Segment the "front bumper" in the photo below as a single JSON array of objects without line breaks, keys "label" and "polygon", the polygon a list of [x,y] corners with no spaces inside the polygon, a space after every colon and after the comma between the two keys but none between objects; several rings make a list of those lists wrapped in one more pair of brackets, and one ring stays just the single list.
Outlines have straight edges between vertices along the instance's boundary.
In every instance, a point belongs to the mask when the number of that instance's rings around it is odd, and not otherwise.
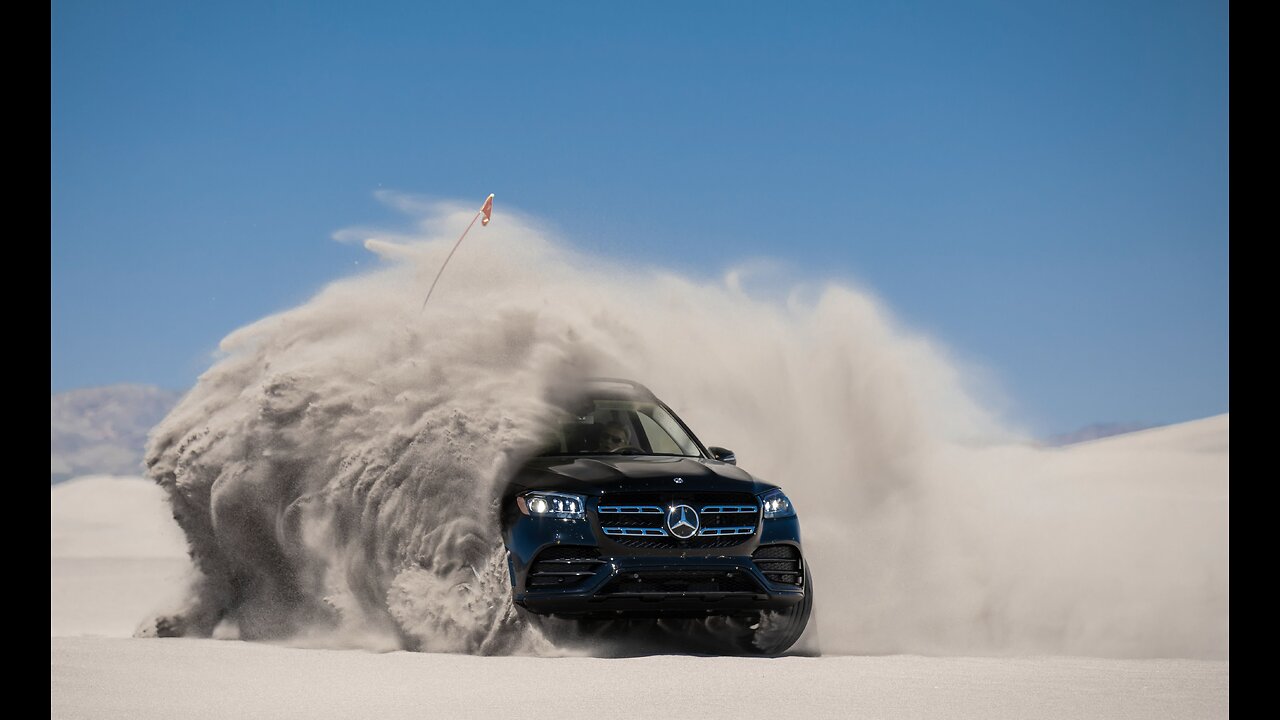
[{"label": "front bumper", "polygon": [[[800,578],[804,575],[798,523],[796,517],[762,520],[756,533],[729,547],[698,547],[693,543],[682,547],[640,548],[623,544],[599,532],[597,523],[523,517],[515,518],[504,534],[515,603],[535,613],[586,616],[697,616],[748,614],[766,610],[783,610],[801,602],[808,590],[798,579],[793,583],[774,582],[761,568],[770,566],[753,555],[763,546],[791,546]],[[587,548],[596,554],[593,560],[568,566],[580,571],[566,587],[539,587],[530,583],[531,570],[549,550],[558,549]]]}]

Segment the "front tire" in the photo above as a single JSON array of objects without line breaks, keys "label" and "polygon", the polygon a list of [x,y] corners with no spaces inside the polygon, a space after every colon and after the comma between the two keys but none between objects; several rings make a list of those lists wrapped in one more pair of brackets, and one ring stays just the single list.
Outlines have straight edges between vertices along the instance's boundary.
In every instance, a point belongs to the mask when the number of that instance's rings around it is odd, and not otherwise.
[{"label": "front tire", "polygon": [[804,578],[805,594],[803,600],[790,608],[782,611],[771,611],[762,613],[744,643],[749,653],[773,656],[782,654],[792,647],[802,636],[812,614],[814,590],[811,574],[806,566]]}]

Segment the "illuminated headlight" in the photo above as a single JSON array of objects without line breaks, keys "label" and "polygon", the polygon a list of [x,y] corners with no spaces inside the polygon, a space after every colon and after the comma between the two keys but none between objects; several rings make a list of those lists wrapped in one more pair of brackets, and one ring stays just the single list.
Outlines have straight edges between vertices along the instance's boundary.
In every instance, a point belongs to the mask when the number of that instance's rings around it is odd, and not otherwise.
[{"label": "illuminated headlight", "polygon": [[796,513],[789,498],[779,489],[775,489],[765,494],[761,497],[761,502],[763,510],[764,519],[794,517]]},{"label": "illuminated headlight", "polygon": [[584,519],[585,501],[584,496],[557,492],[534,491],[516,497],[516,501],[521,513],[534,517],[544,517],[564,519]]}]

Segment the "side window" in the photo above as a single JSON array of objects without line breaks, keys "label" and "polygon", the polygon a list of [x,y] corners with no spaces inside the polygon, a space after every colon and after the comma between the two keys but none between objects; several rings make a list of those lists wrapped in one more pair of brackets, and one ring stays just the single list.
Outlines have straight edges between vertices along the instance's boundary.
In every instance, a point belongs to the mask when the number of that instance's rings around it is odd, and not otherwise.
[{"label": "side window", "polygon": [[637,414],[641,426],[648,439],[651,451],[655,453],[666,454],[682,454],[681,450],[677,443],[659,426],[655,420],[646,414],[642,412]]}]

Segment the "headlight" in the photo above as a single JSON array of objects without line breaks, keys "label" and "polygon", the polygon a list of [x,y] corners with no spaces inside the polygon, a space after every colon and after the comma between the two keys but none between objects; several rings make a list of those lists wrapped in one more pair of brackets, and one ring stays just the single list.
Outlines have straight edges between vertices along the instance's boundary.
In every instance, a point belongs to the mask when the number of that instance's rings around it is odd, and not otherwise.
[{"label": "headlight", "polygon": [[766,519],[792,517],[796,515],[793,505],[787,496],[779,488],[766,493],[760,498],[763,510],[763,517]]},{"label": "headlight", "polygon": [[544,517],[564,519],[585,519],[585,501],[584,496],[566,493],[539,491],[533,491],[516,497],[516,501],[521,513],[534,517]]}]

